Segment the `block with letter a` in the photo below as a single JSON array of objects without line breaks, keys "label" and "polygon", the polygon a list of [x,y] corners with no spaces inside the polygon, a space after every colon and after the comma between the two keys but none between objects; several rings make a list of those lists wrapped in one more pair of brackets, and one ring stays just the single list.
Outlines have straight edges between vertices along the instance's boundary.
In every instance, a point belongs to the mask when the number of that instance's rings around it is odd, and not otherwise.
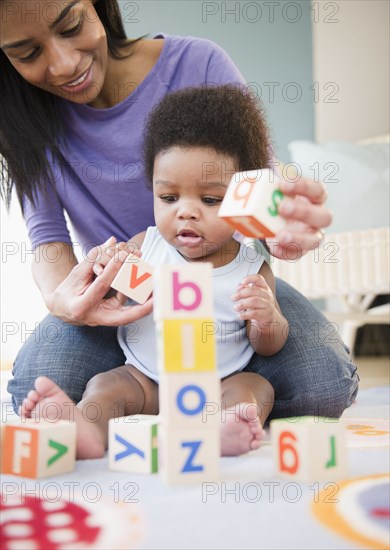
[{"label": "block with letter a", "polygon": [[343,420],[330,418],[306,416],[302,417],[271,420],[271,435],[275,461],[279,476],[294,479],[305,482],[324,481],[334,481],[341,480],[347,476],[346,428]]},{"label": "block with letter a", "polygon": [[285,226],[285,221],[278,213],[278,206],[284,195],[278,187],[279,179],[274,171],[267,169],[234,173],[218,213],[219,216],[245,236],[259,238],[272,237]]},{"label": "block with letter a", "polygon": [[30,478],[40,478],[62,474],[72,471],[75,465],[76,447],[76,426],[75,422],[62,421],[52,422],[41,420],[37,423],[33,420],[19,422],[14,422],[3,425],[1,433],[1,473]]},{"label": "block with letter a", "polygon": [[153,267],[133,254],[129,254],[121,268],[112,282],[111,287],[137,302],[141,304],[145,302],[151,294],[153,289],[153,277],[152,279]]}]

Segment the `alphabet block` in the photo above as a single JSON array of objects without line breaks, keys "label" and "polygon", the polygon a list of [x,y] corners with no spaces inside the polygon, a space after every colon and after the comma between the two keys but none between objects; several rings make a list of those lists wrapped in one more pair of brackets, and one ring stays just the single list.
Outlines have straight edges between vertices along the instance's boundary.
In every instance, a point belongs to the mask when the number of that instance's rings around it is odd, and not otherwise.
[{"label": "alphabet block", "polygon": [[153,289],[153,279],[152,275],[153,271],[153,267],[146,262],[142,260],[135,255],[130,253],[126,259],[123,265],[112,282],[111,287],[132,299],[141,304],[147,301]]},{"label": "alphabet block", "polygon": [[240,232],[245,236],[261,238],[272,237],[285,225],[285,220],[278,215],[278,205],[284,195],[278,188],[279,179],[273,171],[267,169],[236,173],[233,176],[221,205],[218,215]]},{"label": "alphabet block", "polygon": [[204,430],[220,430],[221,416],[220,404],[221,400],[220,381],[216,372],[204,373],[197,372],[193,374],[161,374],[159,388],[159,400],[165,428],[186,429],[191,430],[200,428]]},{"label": "alphabet block", "polygon": [[284,477],[291,478],[306,482],[323,481],[336,481],[345,478],[347,473],[346,432],[344,421],[337,419],[307,416],[298,418],[279,419],[271,421],[271,434],[275,459],[277,466],[278,474]]},{"label": "alphabet block", "polygon": [[160,267],[157,273],[154,274],[154,318],[156,321],[161,319],[190,318],[213,318],[212,283],[212,263],[206,263],[190,263],[175,265],[165,265]]},{"label": "alphabet block", "polygon": [[74,469],[76,452],[76,426],[75,422],[62,421],[52,422],[41,420],[37,422],[32,420],[8,423],[2,427],[1,473],[30,478],[40,478],[57,475],[69,472]]},{"label": "alphabet block", "polygon": [[155,473],[158,469],[158,457],[157,440],[158,426],[160,419],[157,415],[134,415],[126,417],[117,418],[109,420],[109,466],[110,470],[125,472],[140,473]]},{"label": "alphabet block", "polygon": [[159,469],[165,482],[171,485],[190,485],[197,484],[207,481],[218,481],[219,477],[220,445],[220,436],[219,431],[198,429],[194,430],[179,429],[181,430],[172,429],[166,430],[166,425],[159,431]]},{"label": "alphabet block", "polygon": [[196,371],[200,372],[216,370],[216,348],[214,335],[209,333],[209,328],[214,326],[212,319],[205,319],[183,318],[181,319],[168,319],[157,322],[157,331],[158,369],[161,372],[179,372],[183,373]]}]

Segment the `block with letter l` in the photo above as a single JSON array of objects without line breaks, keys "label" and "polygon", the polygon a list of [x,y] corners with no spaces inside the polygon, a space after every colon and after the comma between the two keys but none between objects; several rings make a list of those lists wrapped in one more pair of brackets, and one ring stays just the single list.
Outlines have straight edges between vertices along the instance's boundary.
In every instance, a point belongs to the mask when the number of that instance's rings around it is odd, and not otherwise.
[{"label": "block with letter l", "polygon": [[301,417],[272,420],[270,424],[274,458],[276,462],[278,475],[306,482],[321,481],[336,481],[345,478],[347,473],[346,430],[344,420],[330,418],[306,416]]}]

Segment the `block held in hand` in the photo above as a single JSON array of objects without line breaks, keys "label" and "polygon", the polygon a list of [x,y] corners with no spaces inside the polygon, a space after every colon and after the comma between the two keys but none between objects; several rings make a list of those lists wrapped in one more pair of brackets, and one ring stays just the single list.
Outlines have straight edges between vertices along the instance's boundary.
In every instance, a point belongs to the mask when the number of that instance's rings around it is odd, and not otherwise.
[{"label": "block held in hand", "polygon": [[245,236],[259,238],[274,237],[276,233],[284,227],[285,221],[278,213],[278,206],[283,197],[283,193],[279,190],[279,177],[271,170],[267,169],[246,171],[234,174],[221,205],[218,215]]},{"label": "block held in hand", "polygon": [[121,268],[112,282],[111,287],[137,302],[143,304],[148,299],[152,292],[153,288],[153,280],[152,276],[153,270],[152,266],[142,260],[133,254],[129,254]]}]

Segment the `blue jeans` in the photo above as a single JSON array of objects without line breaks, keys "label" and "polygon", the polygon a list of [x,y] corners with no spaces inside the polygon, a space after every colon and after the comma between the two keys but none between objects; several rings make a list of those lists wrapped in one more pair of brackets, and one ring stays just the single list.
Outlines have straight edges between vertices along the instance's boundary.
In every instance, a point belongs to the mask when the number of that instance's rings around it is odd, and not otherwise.
[{"label": "blue jeans", "polygon": [[[347,350],[333,326],[308,300],[286,283],[276,279],[276,295],[282,311],[289,322],[290,332],[287,342],[280,352],[270,357],[261,357],[255,354],[245,370],[261,374],[270,382],[275,391],[275,402],[270,418],[309,415],[339,417],[352,402],[358,391],[358,375]],[[75,402],[80,401],[86,385],[93,376],[124,364],[126,359],[116,339],[116,327],[82,327],[68,324],[49,314],[42,322],[21,349],[14,363],[13,378],[9,383],[8,390],[12,395],[15,411],[32,386],[37,376],[46,375],[56,382]]]}]

